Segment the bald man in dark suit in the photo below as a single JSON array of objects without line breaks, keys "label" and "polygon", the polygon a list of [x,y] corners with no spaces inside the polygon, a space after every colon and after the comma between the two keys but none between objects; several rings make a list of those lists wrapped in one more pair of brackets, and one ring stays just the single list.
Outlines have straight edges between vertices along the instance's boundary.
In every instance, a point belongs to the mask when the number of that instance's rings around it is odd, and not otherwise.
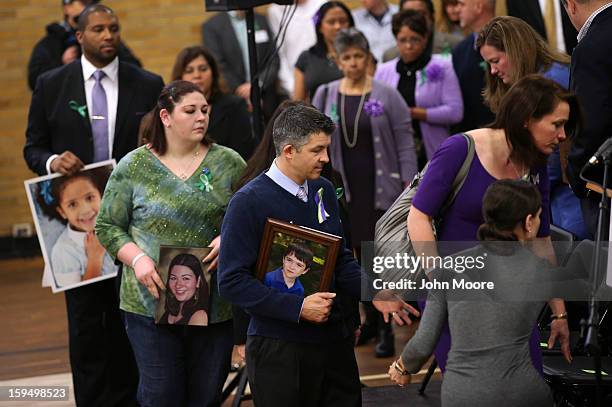
[{"label": "bald man in dark suit", "polygon": [[[117,55],[120,40],[118,19],[111,9],[101,5],[94,5],[84,10],[79,17],[77,37],[83,52],[80,59],[45,73],[38,77],[30,106],[24,155],[29,168],[41,175],[49,173],[73,174],[87,164],[112,158],[119,160],[137,146],[138,129],[142,116],[154,107],[164,83],[160,77],[118,60]],[[127,338],[120,313],[115,279],[108,279],[65,291],[68,319],[70,357],[76,405],[88,407],[135,406],[138,375],[130,344]],[[97,113],[103,107],[106,114]]]}]

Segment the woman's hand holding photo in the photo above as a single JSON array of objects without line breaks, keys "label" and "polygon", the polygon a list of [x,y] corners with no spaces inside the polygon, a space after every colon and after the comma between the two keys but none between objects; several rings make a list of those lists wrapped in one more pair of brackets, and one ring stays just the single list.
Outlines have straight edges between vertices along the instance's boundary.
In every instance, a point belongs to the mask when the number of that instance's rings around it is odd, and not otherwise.
[{"label": "woman's hand holding photo", "polygon": [[159,273],[157,272],[155,262],[148,256],[144,255],[133,264],[134,273],[138,281],[145,286],[155,299],[159,299],[159,293],[158,289],[165,290],[165,286],[160,277]]},{"label": "woman's hand holding photo", "polygon": [[213,239],[209,246],[210,247],[212,248],[211,252],[202,260],[204,263],[210,262],[209,269],[209,270],[213,270],[216,269],[218,261],[220,242],[221,241],[220,236],[217,236],[217,237]]}]

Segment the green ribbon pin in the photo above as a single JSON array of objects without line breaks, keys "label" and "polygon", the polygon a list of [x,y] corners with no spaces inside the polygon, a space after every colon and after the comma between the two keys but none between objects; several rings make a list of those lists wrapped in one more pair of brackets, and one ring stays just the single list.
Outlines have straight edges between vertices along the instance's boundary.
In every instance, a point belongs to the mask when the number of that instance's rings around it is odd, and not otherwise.
[{"label": "green ribbon pin", "polygon": [[196,187],[202,191],[209,192],[213,190],[213,186],[211,182],[212,178],[212,174],[208,168],[209,167],[205,167],[199,177],[199,181],[196,183]]},{"label": "green ribbon pin", "polygon": [[77,112],[81,117],[86,118],[87,116],[87,105],[78,105],[76,101],[70,99],[69,103],[69,107],[73,110]]},{"label": "green ribbon pin", "polygon": [[330,115],[329,116],[334,123],[338,123],[339,121],[338,111],[337,106],[336,104],[332,104],[330,111]]},{"label": "green ribbon pin", "polygon": [[420,86],[423,86],[427,81],[427,73],[426,68],[423,68],[421,71],[421,81]]},{"label": "green ribbon pin", "polygon": [[336,196],[337,200],[339,200],[343,197],[344,193],[344,192],[343,188],[339,187],[340,188],[336,188]]},{"label": "green ribbon pin", "polygon": [[452,48],[451,48],[450,44],[446,44],[441,53],[443,56],[447,57],[451,56],[452,52]]}]

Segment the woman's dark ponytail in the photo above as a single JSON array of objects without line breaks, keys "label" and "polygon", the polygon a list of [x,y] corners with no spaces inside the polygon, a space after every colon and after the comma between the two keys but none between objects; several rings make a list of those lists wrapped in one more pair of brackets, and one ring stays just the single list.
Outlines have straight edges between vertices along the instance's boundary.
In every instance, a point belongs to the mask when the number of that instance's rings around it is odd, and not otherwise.
[{"label": "woman's dark ponytail", "polygon": [[522,223],[528,215],[536,215],[541,207],[541,196],[536,186],[525,181],[519,180],[499,180],[489,186],[484,196],[483,201],[482,213],[485,223],[479,227],[477,236],[480,241],[516,241],[517,238],[514,233],[516,226]]}]

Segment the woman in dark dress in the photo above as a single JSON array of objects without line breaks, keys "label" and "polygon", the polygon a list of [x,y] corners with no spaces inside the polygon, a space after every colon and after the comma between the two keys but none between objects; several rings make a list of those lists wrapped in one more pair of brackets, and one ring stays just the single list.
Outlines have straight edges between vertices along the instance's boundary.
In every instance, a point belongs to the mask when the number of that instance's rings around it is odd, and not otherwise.
[{"label": "woman in dark dress", "polygon": [[[353,27],[338,32],[334,44],[344,78],[319,87],[313,99],[313,105],[333,119],[337,124],[330,146],[330,158],[335,170],[339,171],[344,184],[350,222],[349,234],[359,259],[362,242],[373,241],[376,222],[390,206],[416,173],[417,167],[412,128],[407,106],[399,92],[368,76],[369,45],[364,35]],[[390,324],[381,325],[375,321],[378,317],[372,308],[366,307],[366,322],[362,328],[363,342],[375,335],[380,325],[379,343],[376,348],[376,356],[387,357],[395,354]]]},{"label": "woman in dark dress", "polygon": [[202,46],[192,46],[183,49],[177,56],[171,75],[172,80],[184,80],[194,83],[203,91],[209,104],[210,119],[208,130],[208,136],[219,144],[231,148],[237,152],[246,160],[251,156],[256,144],[252,134],[250,116],[245,101],[239,97],[226,92],[222,77],[217,64],[212,54]]},{"label": "woman in dark dress", "polygon": [[339,65],[345,77],[320,87],[315,94],[313,105],[333,119],[337,123],[330,148],[331,161],[335,169],[341,174],[345,187],[350,219],[359,219],[359,222],[352,222],[350,233],[353,246],[359,251],[362,241],[373,240],[375,222],[399,195],[416,173],[416,158],[408,109],[402,97],[397,91],[371,78],[367,73],[369,49],[367,38],[353,27],[339,32],[334,43],[338,56]]},{"label": "woman in dark dress", "polygon": [[337,56],[333,44],[335,38],[339,30],[355,26],[350,10],[341,1],[329,1],[321,6],[313,18],[315,26],[317,41],[315,45],[300,54],[295,66],[294,73],[295,85],[293,99],[304,101],[308,101],[312,99],[318,87],[323,84],[333,81],[342,77],[342,73],[337,65]]}]

